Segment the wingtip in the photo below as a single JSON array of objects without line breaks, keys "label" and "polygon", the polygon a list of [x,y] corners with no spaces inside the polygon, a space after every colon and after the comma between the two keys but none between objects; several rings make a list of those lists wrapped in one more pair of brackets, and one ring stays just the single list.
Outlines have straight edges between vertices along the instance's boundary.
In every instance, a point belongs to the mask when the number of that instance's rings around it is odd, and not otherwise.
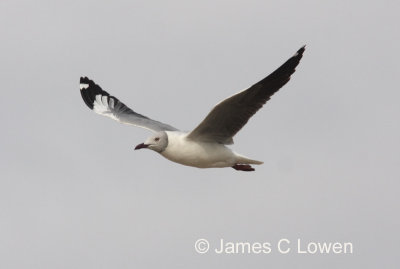
[{"label": "wingtip", "polygon": [[83,90],[88,89],[90,85],[91,86],[95,84],[94,81],[85,76],[84,77],[80,77],[80,89]]},{"label": "wingtip", "polygon": [[80,80],[80,89],[81,91],[86,89],[89,88],[90,81],[89,80],[87,77],[81,77]]},{"label": "wingtip", "polygon": [[91,81],[88,77],[84,76],[85,77],[80,77],[80,81],[81,85],[82,83],[86,83],[87,84]]},{"label": "wingtip", "polygon": [[294,55],[293,57],[296,57],[300,55],[301,56],[302,56],[305,50],[306,46],[307,45],[303,45]]}]

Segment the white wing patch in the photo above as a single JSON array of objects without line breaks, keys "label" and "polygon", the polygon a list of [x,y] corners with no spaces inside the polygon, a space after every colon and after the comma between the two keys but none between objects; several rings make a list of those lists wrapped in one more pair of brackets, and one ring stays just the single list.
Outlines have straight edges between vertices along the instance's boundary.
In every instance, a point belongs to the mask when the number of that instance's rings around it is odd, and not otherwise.
[{"label": "white wing patch", "polygon": [[150,130],[154,132],[163,131],[175,131],[177,129],[169,125],[156,121],[137,113],[118,100],[118,98],[111,96],[99,86],[87,77],[80,77],[80,93],[86,105],[97,114],[106,116],[121,123],[133,125]]},{"label": "white wing patch", "polygon": [[95,96],[95,100],[93,104],[93,110],[94,112],[111,118],[115,120],[120,121],[112,112],[112,110],[114,107],[114,101],[111,97],[110,102],[109,104],[108,101],[108,96],[103,96],[99,94]]},{"label": "white wing patch", "polygon": [[86,89],[90,86],[88,85],[90,84],[82,83],[81,82],[80,87],[81,90]]}]

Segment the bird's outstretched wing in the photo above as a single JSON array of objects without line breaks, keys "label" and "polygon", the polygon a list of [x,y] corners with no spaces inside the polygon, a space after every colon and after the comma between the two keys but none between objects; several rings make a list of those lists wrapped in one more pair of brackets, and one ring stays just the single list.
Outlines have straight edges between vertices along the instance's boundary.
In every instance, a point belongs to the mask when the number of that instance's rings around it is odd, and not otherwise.
[{"label": "bird's outstretched wing", "polygon": [[295,69],[299,63],[305,50],[305,45],[296,52],[296,53],[281,66],[267,77],[255,84],[249,88],[230,97],[217,104],[206,117],[192,132],[188,134],[187,138],[198,141],[213,142],[217,142],[223,144],[233,144],[233,137],[248,121],[270,98],[276,92],[290,80],[290,76],[295,72]]},{"label": "bird's outstretched wing", "polygon": [[138,126],[155,132],[162,131],[173,131],[178,130],[171,126],[151,119],[135,112],[116,98],[116,97],[110,95],[87,77],[80,77],[80,90],[82,98],[88,107],[98,114],[109,117],[122,123]]}]

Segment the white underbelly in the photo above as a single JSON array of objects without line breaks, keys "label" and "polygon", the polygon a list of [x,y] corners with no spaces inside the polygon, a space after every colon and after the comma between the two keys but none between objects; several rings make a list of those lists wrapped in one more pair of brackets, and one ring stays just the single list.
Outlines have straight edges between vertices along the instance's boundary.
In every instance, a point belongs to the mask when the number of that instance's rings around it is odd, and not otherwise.
[{"label": "white underbelly", "polygon": [[184,165],[202,168],[221,167],[230,167],[234,165],[236,161],[235,155],[230,149],[223,145],[214,143],[198,143],[190,141],[186,140],[180,141],[181,140],[169,142],[167,149],[160,153],[166,158],[170,160]]}]

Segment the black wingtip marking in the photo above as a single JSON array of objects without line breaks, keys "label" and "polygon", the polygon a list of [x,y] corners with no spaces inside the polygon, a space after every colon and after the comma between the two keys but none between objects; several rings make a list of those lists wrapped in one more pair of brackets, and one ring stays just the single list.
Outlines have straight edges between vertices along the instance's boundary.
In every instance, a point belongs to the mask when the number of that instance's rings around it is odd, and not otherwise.
[{"label": "black wingtip marking", "polygon": [[274,72],[272,73],[279,73],[279,72],[286,75],[289,81],[291,75],[295,72],[297,65],[299,64],[305,50],[306,45],[304,45],[288,60],[279,68]]},{"label": "black wingtip marking", "polygon": [[101,89],[101,87],[94,83],[94,81],[89,79],[88,77],[80,77],[80,92],[83,99],[86,105],[91,109],[93,109],[95,98],[96,100],[96,95],[109,96],[109,94]]},{"label": "black wingtip marking", "polygon": [[86,77],[80,77],[80,84],[85,83],[89,83],[90,80]]},{"label": "black wingtip marking", "polygon": [[300,62],[301,59],[305,50],[305,45],[299,49],[296,53],[277,69],[268,76],[256,84],[254,84],[260,87],[264,84],[269,84],[274,91],[275,92],[278,90],[289,81],[291,76],[296,70],[296,68]]},{"label": "black wingtip marking", "polygon": [[300,57],[301,58],[305,50],[306,46],[307,45],[303,45],[296,53],[293,57],[298,57],[296,58]]}]

